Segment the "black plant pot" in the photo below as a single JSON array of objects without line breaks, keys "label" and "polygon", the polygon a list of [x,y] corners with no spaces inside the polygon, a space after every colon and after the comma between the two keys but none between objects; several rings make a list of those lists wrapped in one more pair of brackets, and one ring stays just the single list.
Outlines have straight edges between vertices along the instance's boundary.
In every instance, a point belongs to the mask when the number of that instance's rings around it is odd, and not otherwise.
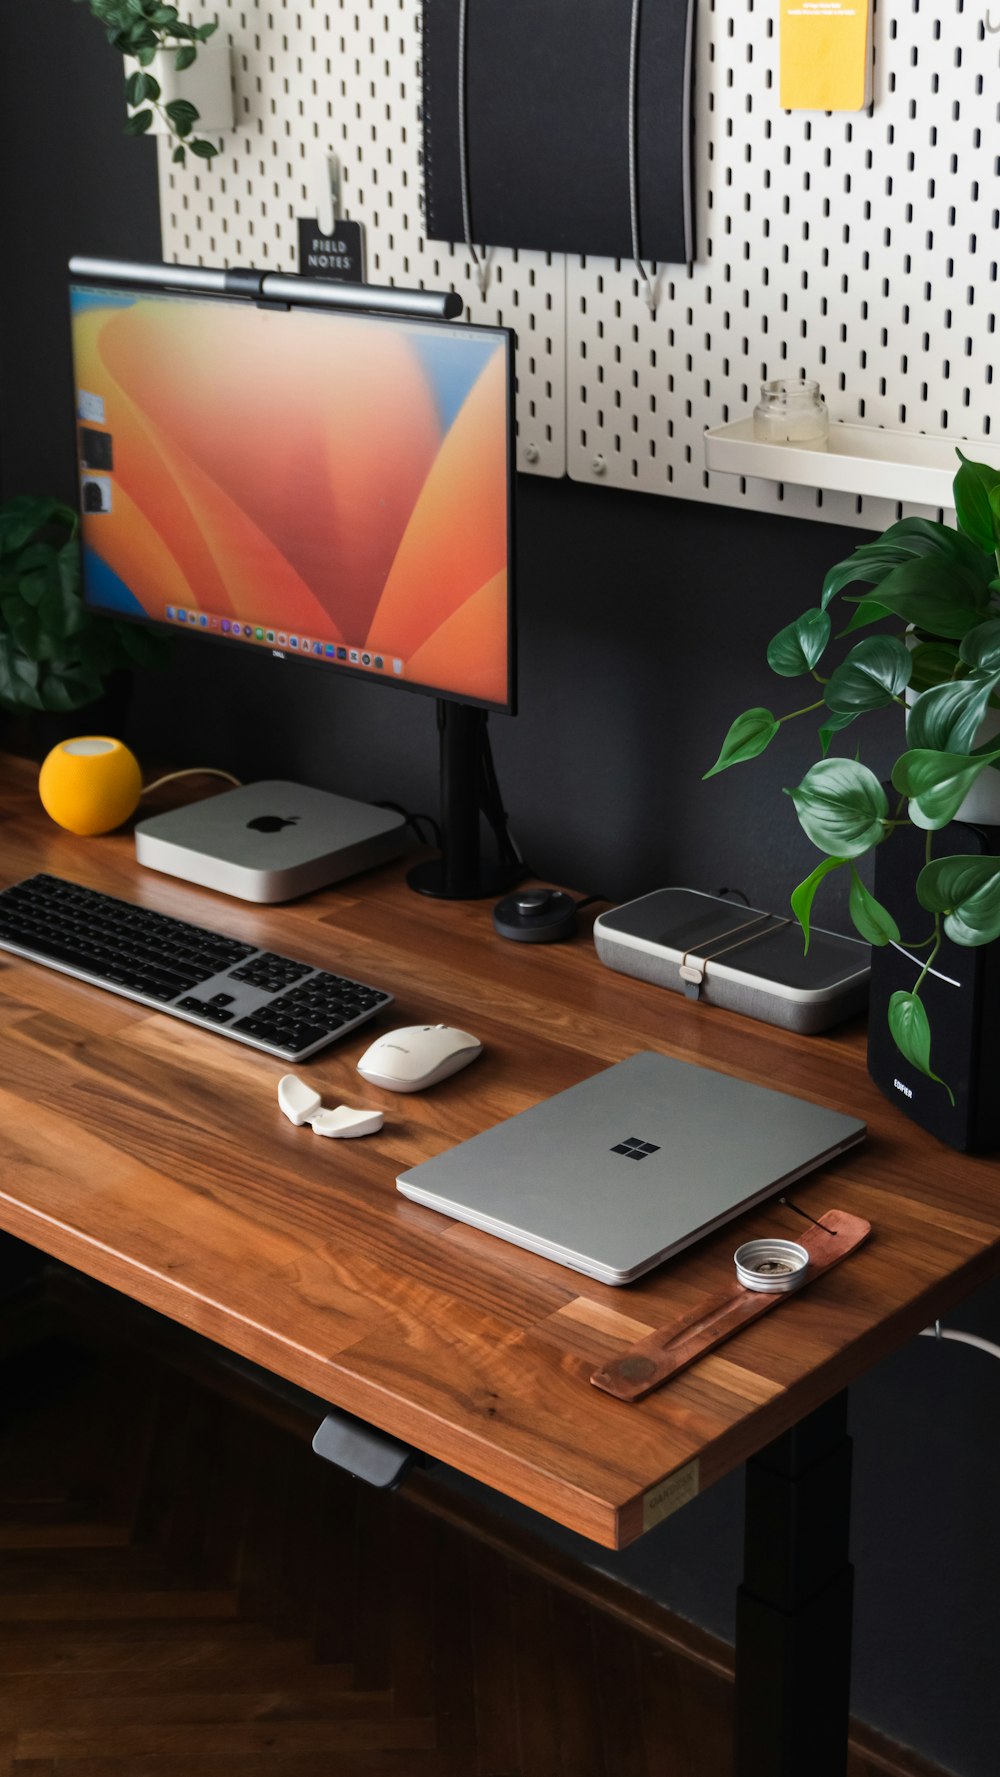
[{"label": "black plant pot", "polygon": [[[888,1033],[888,1004],[894,991],[912,991],[929,951],[911,949],[932,932],[932,917],[916,900],[915,883],[924,860],[925,834],[904,826],[875,850],[874,894],[894,916],[901,932],[901,945],[872,949],[868,1049],[868,1068],[876,1084],[910,1118],[949,1145],[963,1151],[986,1152],[1000,1145],[1000,941],[970,950],[945,938],[919,994],[932,1027],[931,1067],[951,1088],[955,1101],[952,1105],[943,1086],[927,1078],[905,1060]],[[957,821],[933,836],[934,858],[958,854],[1000,856],[1000,827],[976,827]]]}]

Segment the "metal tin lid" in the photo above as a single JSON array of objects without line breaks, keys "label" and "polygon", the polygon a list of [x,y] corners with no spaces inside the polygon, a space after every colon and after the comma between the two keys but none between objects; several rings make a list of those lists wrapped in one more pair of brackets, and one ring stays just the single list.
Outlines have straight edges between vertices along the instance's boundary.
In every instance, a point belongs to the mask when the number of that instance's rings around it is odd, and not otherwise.
[{"label": "metal tin lid", "polygon": [[785,1293],[795,1290],[806,1281],[810,1261],[807,1249],[795,1242],[778,1238],[764,1238],[747,1242],[736,1251],[734,1258],[739,1283],[746,1289],[772,1293]]}]

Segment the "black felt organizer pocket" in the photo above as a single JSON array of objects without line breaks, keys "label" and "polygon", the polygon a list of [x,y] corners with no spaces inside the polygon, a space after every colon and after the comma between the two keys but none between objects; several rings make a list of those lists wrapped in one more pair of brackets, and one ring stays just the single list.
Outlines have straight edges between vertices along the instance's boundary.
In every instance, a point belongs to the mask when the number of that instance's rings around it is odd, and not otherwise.
[{"label": "black felt organizer pocket", "polygon": [[[468,170],[472,239],[481,244],[630,259],[633,253],[629,166],[629,62],[632,0],[467,0],[466,103]],[[640,251],[645,259],[680,264],[693,258],[690,213],[690,11],[693,0],[643,0],[638,45],[636,160]],[[423,117],[427,232],[431,239],[465,240],[459,144],[459,0],[423,0]]]}]

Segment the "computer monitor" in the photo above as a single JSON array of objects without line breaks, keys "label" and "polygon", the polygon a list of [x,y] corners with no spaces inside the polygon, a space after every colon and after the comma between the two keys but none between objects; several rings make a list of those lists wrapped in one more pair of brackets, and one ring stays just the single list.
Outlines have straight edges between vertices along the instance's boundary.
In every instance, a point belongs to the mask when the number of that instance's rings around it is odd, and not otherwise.
[{"label": "computer monitor", "polygon": [[485,733],[487,711],[514,712],[512,589],[512,351],[509,331],[422,317],[459,308],[458,299],[335,285],[281,275],[73,260],[71,304],[85,599],[91,609],[266,653],[278,663],[307,661],[335,681],[343,675],[436,696],[442,748],[444,857],[414,885],[446,894],[488,893],[511,880],[511,857],[494,872],[479,859],[479,810],[496,815]]}]

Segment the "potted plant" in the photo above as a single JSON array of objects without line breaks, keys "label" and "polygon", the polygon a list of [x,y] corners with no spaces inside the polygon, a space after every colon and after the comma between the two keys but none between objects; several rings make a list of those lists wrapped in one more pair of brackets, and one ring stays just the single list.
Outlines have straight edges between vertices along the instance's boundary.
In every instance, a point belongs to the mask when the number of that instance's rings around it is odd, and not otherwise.
[{"label": "potted plant", "polygon": [[131,112],[124,127],[126,135],[137,136],[150,132],[170,135],[174,140],[173,161],[184,165],[187,151],[208,162],[218,153],[217,147],[203,137],[191,134],[197,122],[204,128],[232,128],[232,112],[228,45],[213,45],[220,55],[214,66],[198,60],[200,50],[217,31],[217,20],[196,27],[182,20],[176,8],[159,0],[83,0],[97,19],[105,25],[109,42],[124,54],[132,70],[127,74],[125,96]]},{"label": "potted plant", "polygon": [[108,678],[118,669],[162,662],[166,645],[162,638],[134,625],[95,615],[86,608],[80,592],[80,555],[77,513],[54,498],[20,495],[0,504],[0,707],[9,711],[71,712],[94,702],[104,693]]},{"label": "potted plant", "polygon": [[[903,519],[827,571],[819,603],[773,636],[766,655],[779,677],[813,679],[819,694],[785,715],[755,707],[736,718],[707,777],[761,754],[788,721],[813,713],[819,715],[819,757],[798,785],[788,790],[805,833],[824,857],[790,897],[808,946],[813,897],[834,871],[848,874],[850,917],[861,936],[874,946],[901,945],[898,921],[861,879],[857,862],[907,828],[925,835],[913,886],[928,929],[906,934],[905,954],[924,958],[913,966],[913,985],[890,993],[886,1015],[893,1043],[909,1064],[954,1100],[951,1086],[938,1074],[922,991],[945,939],[967,948],[988,945],[1000,938],[1000,856],[934,855],[934,836],[962,813],[968,794],[986,773],[1000,790],[1000,740],[995,719],[1000,683],[1000,472],[957,453],[962,461],[954,482],[957,529],[922,518]],[[905,743],[891,770],[892,801],[879,779],[862,760],[853,727],[860,717],[894,703],[905,718]],[[836,664],[828,664],[833,602],[839,596],[854,609],[840,634],[848,646]],[[851,751],[839,756],[830,750],[843,735]],[[858,638],[858,632],[878,625],[878,632]],[[869,592],[844,591],[860,582]]]}]

